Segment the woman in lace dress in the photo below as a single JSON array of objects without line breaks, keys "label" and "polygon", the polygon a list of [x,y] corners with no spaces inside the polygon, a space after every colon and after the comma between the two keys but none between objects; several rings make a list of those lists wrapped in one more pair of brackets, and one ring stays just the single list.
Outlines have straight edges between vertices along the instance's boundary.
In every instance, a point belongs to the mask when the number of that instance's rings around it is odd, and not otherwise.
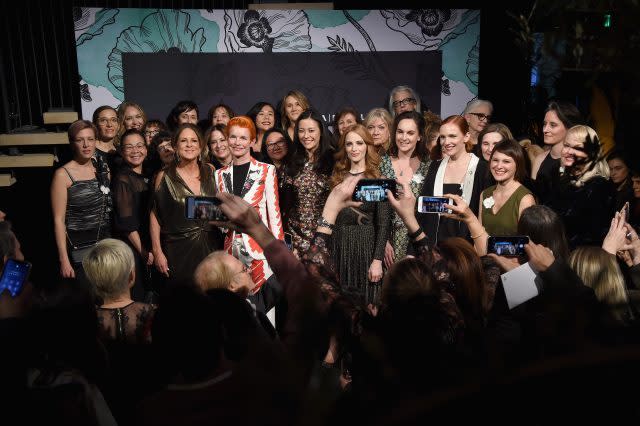
[{"label": "woman in lace dress", "polygon": [[[408,183],[414,196],[417,197],[428,169],[430,161],[426,149],[424,129],[425,129],[425,121],[422,115],[414,111],[408,111],[399,114],[395,117],[392,135],[392,141],[389,153],[382,158],[380,170],[383,177],[394,179],[404,183]],[[409,241],[406,228],[397,214],[393,212],[392,217],[391,235],[385,250],[385,266],[390,267],[392,263],[405,257]]]}]

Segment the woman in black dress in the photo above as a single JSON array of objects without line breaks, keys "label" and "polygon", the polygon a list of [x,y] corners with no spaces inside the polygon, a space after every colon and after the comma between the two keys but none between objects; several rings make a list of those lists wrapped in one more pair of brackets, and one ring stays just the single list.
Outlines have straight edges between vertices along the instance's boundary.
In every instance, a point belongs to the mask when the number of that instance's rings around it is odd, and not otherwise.
[{"label": "woman in black dress", "polygon": [[133,300],[142,300],[144,296],[144,283],[147,276],[147,266],[153,265],[149,232],[149,208],[150,186],[149,180],[143,173],[143,164],[147,155],[147,148],[143,134],[137,130],[131,128],[122,135],[119,147],[123,159],[123,163],[114,179],[112,184],[114,204],[114,229],[122,240],[128,243],[135,254],[136,262],[136,281],[132,291]]},{"label": "woman in black dress", "polygon": [[[357,208],[344,208],[337,216],[333,233],[333,258],[339,275],[342,288],[355,296],[356,302],[377,303],[383,271],[382,265],[384,257],[385,246],[390,234],[390,207],[388,202],[366,202]],[[379,164],[380,158],[370,135],[363,125],[357,124],[345,129],[339,141],[339,146],[331,182],[332,187],[339,185],[347,176],[361,176],[365,178],[380,178]]]},{"label": "woman in black dress", "polygon": [[258,102],[248,111],[246,115],[251,118],[254,123],[257,132],[256,141],[251,148],[252,153],[252,157],[263,163],[265,159],[263,155],[263,142],[265,133],[274,128],[276,121],[275,107],[269,103],[265,102]]}]

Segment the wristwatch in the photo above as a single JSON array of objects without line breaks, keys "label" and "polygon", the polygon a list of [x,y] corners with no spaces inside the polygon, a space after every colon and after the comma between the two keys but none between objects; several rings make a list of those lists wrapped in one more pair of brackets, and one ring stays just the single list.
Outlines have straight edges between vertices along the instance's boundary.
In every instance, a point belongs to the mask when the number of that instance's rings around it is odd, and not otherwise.
[{"label": "wristwatch", "polygon": [[335,225],[334,224],[330,224],[325,218],[321,216],[318,220],[316,224],[320,227],[324,227],[328,228],[333,231],[335,227]]}]

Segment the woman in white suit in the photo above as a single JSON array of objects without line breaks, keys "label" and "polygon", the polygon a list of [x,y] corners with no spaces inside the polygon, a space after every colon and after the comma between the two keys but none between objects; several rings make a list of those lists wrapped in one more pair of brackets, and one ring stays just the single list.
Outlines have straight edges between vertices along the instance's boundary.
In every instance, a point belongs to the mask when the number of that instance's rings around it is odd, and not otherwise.
[{"label": "woman in white suit", "polygon": [[[239,116],[231,119],[226,127],[227,139],[233,158],[231,164],[216,171],[216,183],[219,191],[231,193],[242,198],[254,207],[264,223],[271,231],[276,238],[283,240],[284,236],[282,225],[278,196],[278,187],[275,166],[260,162],[251,157],[250,147],[255,143],[256,135],[256,130],[252,120],[244,116]],[[266,260],[262,249],[250,236],[231,230],[227,232],[223,248],[242,262],[250,273],[255,286],[254,292],[273,274]]]}]

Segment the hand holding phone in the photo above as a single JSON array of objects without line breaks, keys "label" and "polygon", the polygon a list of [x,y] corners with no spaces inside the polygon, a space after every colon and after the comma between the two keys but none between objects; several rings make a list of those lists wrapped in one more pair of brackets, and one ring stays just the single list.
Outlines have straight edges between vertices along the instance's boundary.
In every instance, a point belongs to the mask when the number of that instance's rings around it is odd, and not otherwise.
[{"label": "hand holding phone", "polygon": [[487,253],[494,253],[499,256],[510,257],[523,257],[526,255],[524,246],[529,243],[529,238],[526,236],[489,236],[487,246]]},{"label": "hand holding phone", "polygon": [[14,259],[8,259],[5,264],[0,279],[0,293],[7,289],[13,298],[20,294],[28,278],[31,268],[31,263],[23,261],[19,261]]},{"label": "hand holding phone", "polygon": [[190,220],[227,221],[228,219],[222,212],[220,208],[221,201],[217,197],[195,196],[187,196],[185,200],[185,217]]},{"label": "hand holding phone", "polygon": [[419,196],[417,204],[417,213],[453,213],[450,209],[445,208],[444,205],[447,204],[451,205],[454,203],[450,198],[437,196]]},{"label": "hand holding phone", "polygon": [[360,179],[357,183],[352,196],[352,201],[369,202],[377,202],[388,201],[386,190],[390,190],[396,199],[398,196],[396,181],[392,179]]}]

